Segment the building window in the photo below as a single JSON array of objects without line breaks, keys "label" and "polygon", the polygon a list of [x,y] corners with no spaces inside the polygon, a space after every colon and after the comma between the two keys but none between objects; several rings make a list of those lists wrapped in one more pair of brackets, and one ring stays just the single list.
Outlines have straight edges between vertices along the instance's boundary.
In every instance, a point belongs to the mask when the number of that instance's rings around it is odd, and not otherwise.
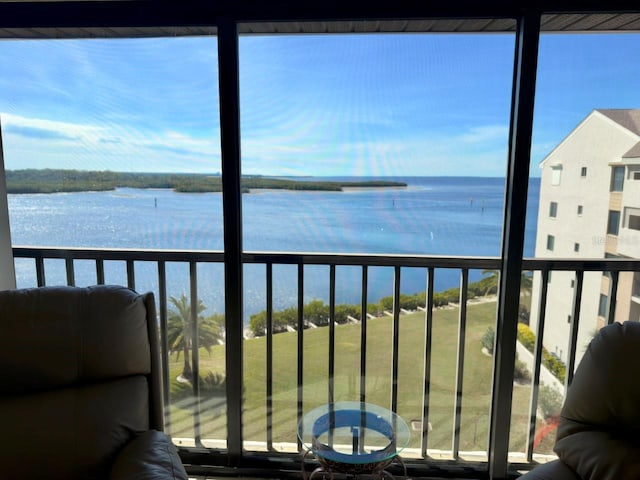
[{"label": "building window", "polygon": [[578,243],[574,243],[574,252],[579,252],[580,250],[580,244]]},{"label": "building window", "polygon": [[613,167],[612,171],[610,189],[611,192],[619,192],[623,191],[625,169],[624,165],[619,167]]},{"label": "building window", "polygon": [[634,208],[626,207],[624,211],[624,226],[629,229],[640,230],[640,208]]},{"label": "building window", "polygon": [[620,212],[618,211],[610,210],[608,215],[607,234],[614,235],[618,235],[619,230],[620,216]]},{"label": "building window", "polygon": [[583,212],[583,207],[582,205],[578,205],[577,208],[577,214],[578,216],[582,216]]},{"label": "building window", "polygon": [[557,202],[550,202],[549,209],[549,216],[552,217],[556,217],[557,215],[557,206],[558,208]]},{"label": "building window", "polygon": [[581,177],[586,177],[587,175],[587,167],[582,167],[581,170]]},{"label": "building window", "polygon": [[570,283],[570,288],[574,288],[575,286],[575,281],[573,278]]},{"label": "building window", "polygon": [[554,249],[555,237],[552,235],[547,235],[547,250],[553,251]]},{"label": "building window", "polygon": [[633,174],[633,180],[640,180],[640,171],[634,171]]},{"label": "building window", "polygon": [[560,185],[561,178],[562,166],[561,165],[551,166],[551,185],[555,186]]},{"label": "building window", "polygon": [[607,313],[607,303],[608,299],[607,295],[601,294],[600,295],[598,313],[599,317],[606,317]]},{"label": "building window", "polygon": [[[620,258],[620,256],[618,255],[606,252],[605,251],[604,258],[607,259],[616,258]],[[610,271],[604,271],[603,274],[606,278],[610,279],[612,278],[611,273]]]}]

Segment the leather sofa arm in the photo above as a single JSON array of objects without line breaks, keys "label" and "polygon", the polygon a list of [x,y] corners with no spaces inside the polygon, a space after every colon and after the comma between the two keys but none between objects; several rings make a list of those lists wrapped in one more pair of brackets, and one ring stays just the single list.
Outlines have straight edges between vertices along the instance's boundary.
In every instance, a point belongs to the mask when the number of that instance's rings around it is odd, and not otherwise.
[{"label": "leather sofa arm", "polygon": [[178,455],[177,450],[167,435],[155,430],[150,430],[140,434],[125,446],[115,459],[109,478],[111,480],[158,480],[162,479],[173,480],[187,480],[189,479]]}]

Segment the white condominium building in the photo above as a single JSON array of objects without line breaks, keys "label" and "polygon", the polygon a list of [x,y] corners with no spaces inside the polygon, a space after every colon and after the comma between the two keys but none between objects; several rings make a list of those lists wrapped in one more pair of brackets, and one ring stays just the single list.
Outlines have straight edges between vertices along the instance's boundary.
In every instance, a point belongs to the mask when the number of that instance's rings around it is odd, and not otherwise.
[{"label": "white condominium building", "polygon": [[[591,112],[541,163],[541,180],[535,257],[546,258],[608,258],[615,257],[640,258],[640,109],[599,109]],[[544,343],[546,348],[566,363],[574,296],[575,272],[550,272],[547,295]],[[605,272],[584,272],[576,361],[580,359],[594,332],[606,323],[609,310],[610,275]],[[614,321],[640,320],[640,273],[620,273]],[[532,296],[531,326],[535,332],[538,316],[541,275],[537,273],[534,277]]]}]

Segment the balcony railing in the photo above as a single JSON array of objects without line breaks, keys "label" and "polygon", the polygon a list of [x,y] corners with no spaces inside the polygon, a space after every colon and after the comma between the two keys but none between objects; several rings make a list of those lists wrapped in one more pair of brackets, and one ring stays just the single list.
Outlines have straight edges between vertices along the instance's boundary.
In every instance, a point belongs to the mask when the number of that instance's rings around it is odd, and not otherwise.
[{"label": "balcony railing", "polygon": [[[402,274],[406,269],[419,268],[425,270],[424,307],[414,318],[420,318],[421,346],[410,364],[420,374],[420,382],[412,391],[419,391],[418,400],[412,398],[411,426],[416,426],[416,439],[404,455],[411,475],[434,475],[434,470],[455,469],[459,478],[486,473],[486,462],[491,453],[486,446],[473,451],[463,445],[473,435],[473,444],[487,445],[477,439],[479,423],[489,428],[488,416],[491,380],[487,377],[485,399],[473,422],[469,420],[466,387],[474,370],[466,357],[476,346],[474,338],[476,300],[469,295],[470,272],[501,269],[500,258],[270,253],[242,253],[243,264],[258,264],[264,267],[266,326],[264,334],[264,404],[252,412],[245,412],[245,423],[256,421],[265,427],[259,438],[241,432],[245,456],[232,462],[225,456],[226,435],[202,431],[210,409],[219,407],[211,400],[202,401],[198,336],[194,333],[191,360],[193,368],[192,395],[188,405],[172,402],[170,387],[171,353],[167,340],[167,322],[169,309],[167,263],[188,265],[189,297],[192,306],[197,305],[199,297],[199,266],[224,263],[223,252],[145,250],[14,247],[14,257],[28,263],[33,284],[19,286],[42,286],[50,283],[45,267],[50,260],[63,261],[66,284],[76,285],[76,265],[82,261],[94,264],[95,275],[86,283],[105,283],[105,262],[124,264],[127,286],[135,289],[140,264],[155,265],[153,288],[157,297],[161,340],[167,429],[181,448],[181,453],[194,474],[216,467],[278,468],[282,471],[299,469],[302,447],[295,435],[295,426],[312,400],[320,402],[338,400],[336,383],[342,353],[337,346],[340,331],[336,321],[336,270],[344,266],[360,268],[361,293],[358,346],[359,363],[355,368],[352,400],[369,401],[376,398],[371,377],[372,357],[390,358],[389,377],[381,380],[388,386],[388,407],[397,412],[409,409],[399,387],[399,378],[406,374],[407,356],[402,343],[407,337],[400,300]],[[571,382],[579,352],[578,331],[580,324],[585,273],[607,273],[609,293],[607,322],[615,319],[620,272],[640,272],[640,260],[603,259],[591,260],[524,259],[522,269],[534,279],[534,295],[528,294],[528,301],[537,307],[535,342],[531,356],[531,378],[523,402],[514,402],[514,415],[498,425],[516,437],[516,423],[521,422],[522,442],[509,453],[512,468],[528,469],[535,461],[549,457],[536,450],[542,428],[538,411],[544,369],[543,355],[550,276],[559,272],[572,273],[573,303],[568,325],[565,388]],[[297,323],[289,335],[295,336],[295,365],[289,365],[295,372],[294,406],[286,412],[294,430],[283,436],[275,400],[279,394],[275,366],[279,353],[274,345],[276,334],[273,327],[274,266],[289,265],[298,272],[291,290],[297,292]],[[309,335],[304,314],[304,290],[305,268],[322,265],[328,274],[329,316],[322,356],[326,359],[326,398],[310,398],[305,381],[305,367],[309,361],[305,339]],[[388,352],[370,352],[371,330],[377,322],[368,315],[369,302],[368,287],[370,269],[378,267],[393,269],[393,306],[387,318]],[[443,315],[435,306],[434,280],[441,268],[460,271],[459,298],[447,313],[450,331],[456,333],[455,339],[437,337],[442,328],[434,325],[436,315]],[[451,402],[442,404],[433,370],[434,355],[444,343],[453,344],[455,368],[446,388]],[[441,422],[436,427],[446,433],[438,448],[431,447],[429,427],[443,409],[450,411],[449,428]],[[226,405],[243,403],[242,394],[227,390]],[[247,359],[227,348],[223,354],[242,364]],[[189,420],[171,418],[176,408],[189,411]],[[246,425],[234,424],[228,417],[225,429],[242,432]],[[191,307],[192,329],[197,330],[197,310]],[[225,323],[244,321],[227,317]]]}]

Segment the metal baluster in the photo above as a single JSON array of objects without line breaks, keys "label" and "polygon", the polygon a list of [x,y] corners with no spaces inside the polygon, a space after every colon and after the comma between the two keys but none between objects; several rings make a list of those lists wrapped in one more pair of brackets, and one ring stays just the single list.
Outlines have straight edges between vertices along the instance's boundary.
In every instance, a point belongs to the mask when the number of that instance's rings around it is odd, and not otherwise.
[{"label": "metal baluster", "polygon": [[580,314],[583,283],[584,271],[576,271],[576,279],[572,313],[570,324],[570,335],[567,358],[567,362],[565,382],[565,389],[568,389],[572,381],[575,367],[575,359],[577,347],[577,342],[579,327]]},{"label": "metal baluster", "polygon": [[[332,405],[335,399],[334,394],[335,358],[335,304],[336,268],[335,264],[330,264],[330,281],[329,304],[329,350],[328,354],[329,358],[328,375],[329,389],[328,402]],[[329,431],[329,446],[333,447],[333,433],[331,428]]]},{"label": "metal baluster", "polygon": [[126,261],[127,281],[127,285],[129,289],[135,290],[135,278],[134,261],[130,259]]},{"label": "metal baluster", "polygon": [[607,317],[607,324],[612,324],[615,320],[616,307],[617,301],[617,293],[618,289],[619,273],[618,271],[613,271],[609,273],[611,274],[610,284],[609,305],[609,309]]},{"label": "metal baluster", "polygon": [[536,340],[534,354],[534,367],[530,400],[530,407],[529,411],[530,415],[527,450],[526,454],[528,463],[533,461],[534,443],[536,432],[537,411],[542,357],[546,311],[549,270],[545,269],[541,273],[541,290],[538,305],[539,318],[537,323]]},{"label": "metal baluster", "polygon": [[162,351],[162,358],[161,360],[163,373],[163,393],[165,430],[170,436],[171,432],[170,396],[169,363],[170,348],[168,344],[167,329],[167,316],[168,318],[167,303],[166,274],[166,263],[163,261],[157,261],[158,273],[158,292],[160,340],[160,344]]},{"label": "metal baluster", "polygon": [[453,457],[458,460],[459,456],[461,420],[463,385],[464,363],[465,353],[466,324],[468,277],[468,269],[465,268],[461,270],[461,279],[459,299],[459,319],[456,372],[456,390],[454,414],[454,426],[452,447]]},{"label": "metal baluster", "polygon": [[391,409],[394,413],[397,412],[398,402],[398,381],[399,359],[400,313],[400,291],[401,269],[398,265],[394,269],[394,283],[393,306],[392,348],[392,368],[391,373],[392,377],[391,402]]},{"label": "metal baluster", "polygon": [[361,335],[360,348],[361,352],[360,363],[360,402],[366,402],[366,388],[367,354],[367,316],[368,270],[367,266],[362,266],[362,285],[361,308],[360,323],[361,321]]},{"label": "metal baluster", "polygon": [[37,286],[41,287],[46,285],[45,274],[44,258],[41,256],[36,256],[35,259]]},{"label": "metal baluster", "polygon": [[[297,283],[298,287],[297,310],[298,317],[297,330],[297,424],[301,423],[303,416],[303,405],[304,359],[304,266],[302,263],[297,265]],[[298,450],[302,449],[302,441],[298,437]]]},{"label": "metal baluster", "polygon": [[96,268],[96,283],[99,285],[104,285],[105,281],[104,268],[104,263],[103,259],[97,259],[95,260]]},{"label": "metal baluster", "polygon": [[75,275],[73,258],[71,256],[67,256],[65,259],[66,274],[67,280],[67,285],[70,286],[75,286]]},{"label": "metal baluster", "polygon": [[431,363],[432,353],[433,317],[434,274],[434,268],[429,266],[427,276],[427,286],[425,307],[425,334],[424,349],[425,353],[424,364],[423,410],[422,417],[422,428],[421,453],[423,457],[427,457],[429,415],[430,391]]},{"label": "metal baluster", "polygon": [[272,429],[273,425],[273,347],[273,279],[272,264],[267,262],[266,267],[266,400],[266,423],[267,449],[272,451],[273,447]]},{"label": "metal baluster", "polygon": [[190,272],[190,292],[191,326],[191,332],[192,374],[192,382],[194,398],[193,408],[194,424],[194,439],[196,447],[202,447],[200,423],[200,400],[199,355],[198,307],[197,272],[197,263],[194,261],[189,262]]}]

